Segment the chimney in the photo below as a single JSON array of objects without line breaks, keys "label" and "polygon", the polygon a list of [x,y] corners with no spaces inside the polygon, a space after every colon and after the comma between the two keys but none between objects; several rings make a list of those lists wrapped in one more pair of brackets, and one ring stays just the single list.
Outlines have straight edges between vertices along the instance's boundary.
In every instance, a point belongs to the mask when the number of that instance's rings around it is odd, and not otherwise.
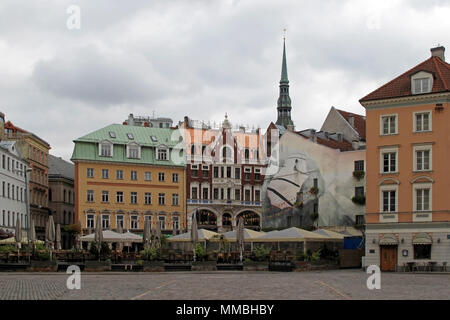
[{"label": "chimney", "polygon": [[144,123],[144,127],[149,127],[149,122],[145,121]]},{"label": "chimney", "polygon": [[437,46],[439,47],[431,48],[431,55],[434,56],[438,57],[443,61],[445,61],[445,47],[441,46]]},{"label": "chimney", "polygon": [[0,112],[0,142],[3,138],[4,134],[4,132],[5,117],[4,113]]}]

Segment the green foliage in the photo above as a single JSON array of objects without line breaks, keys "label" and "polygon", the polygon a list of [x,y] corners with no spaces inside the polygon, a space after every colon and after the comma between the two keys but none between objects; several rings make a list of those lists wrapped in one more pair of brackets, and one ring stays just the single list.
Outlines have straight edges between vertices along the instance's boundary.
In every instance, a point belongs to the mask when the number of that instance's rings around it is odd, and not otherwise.
[{"label": "green foliage", "polygon": [[137,266],[143,266],[144,262],[143,260],[138,260],[137,262]]},{"label": "green foliage", "polygon": [[317,251],[312,251],[309,249],[308,249],[305,256],[305,261],[313,262],[314,261],[318,261],[320,259],[321,249],[315,250]]},{"label": "green foliage", "polygon": [[252,259],[255,261],[267,261],[269,257],[270,249],[265,247],[262,245],[256,245],[253,250],[253,252]]},{"label": "green foliage", "polygon": [[197,243],[194,250],[196,257],[197,260],[199,261],[203,261],[206,257],[206,252],[204,248],[201,243]]},{"label": "green foliage", "polygon": [[72,234],[73,235],[82,233],[81,232],[81,226],[78,224],[70,224],[72,225],[68,225],[64,226],[64,230],[67,232]]},{"label": "green foliage", "polygon": [[354,171],[353,173],[353,177],[358,180],[361,180],[363,177],[364,179],[365,173],[364,171]]},{"label": "green foliage", "polygon": [[313,187],[310,188],[309,192],[314,195],[317,195],[319,191],[319,190],[318,188],[313,186]]},{"label": "green foliage", "polygon": [[293,204],[294,208],[302,208],[303,206],[303,202],[301,201],[297,201]]},{"label": "green foliage", "polygon": [[361,205],[365,205],[366,201],[366,197],[364,196],[354,196],[352,199],[352,201],[356,204]]},{"label": "green foliage", "polygon": [[9,245],[0,245],[0,253],[6,253],[17,252],[17,248],[15,246]]},{"label": "green foliage", "polygon": [[310,215],[311,220],[314,222],[316,222],[318,220],[319,214],[316,212],[312,212]]},{"label": "green foliage", "polygon": [[249,263],[253,261],[251,259],[247,257],[248,258],[246,258],[242,261],[245,263]]},{"label": "green foliage", "polygon": [[100,247],[100,254],[98,248],[97,243],[93,241],[90,246],[89,252],[93,255],[95,255],[98,259],[99,255],[104,259],[110,257],[111,253],[108,243],[104,242],[101,242]]},{"label": "green foliage", "polygon": [[145,260],[149,261],[153,261],[158,259],[160,255],[160,251],[156,248],[146,248],[148,249],[141,250],[140,253],[141,257]]},{"label": "green foliage", "polygon": [[40,261],[49,261],[50,259],[50,253],[47,251],[39,251],[37,254],[37,259]]},{"label": "green foliage", "polygon": [[36,243],[35,246],[36,250],[46,250],[46,248],[44,244],[42,243]]},{"label": "green foliage", "polygon": [[321,248],[320,249],[320,258],[324,260],[336,260],[339,256],[339,252],[336,250],[332,250],[328,248],[326,244],[322,244]]}]

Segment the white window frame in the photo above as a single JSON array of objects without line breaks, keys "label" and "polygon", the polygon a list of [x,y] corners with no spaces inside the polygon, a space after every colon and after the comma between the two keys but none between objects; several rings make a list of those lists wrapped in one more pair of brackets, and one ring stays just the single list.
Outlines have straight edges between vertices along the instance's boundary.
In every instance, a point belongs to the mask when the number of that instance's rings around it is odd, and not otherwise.
[{"label": "white window frame", "polygon": [[145,181],[151,181],[152,179],[152,173],[150,171],[146,171],[148,172],[145,172],[144,177],[145,175]]},{"label": "white window frame", "polygon": [[158,223],[160,223],[160,228],[161,230],[165,230],[166,222],[166,217],[164,216],[158,216]]},{"label": "white window frame", "polygon": [[[111,141],[107,140],[104,140],[100,142],[98,148],[98,153],[100,157],[113,157],[113,143]],[[110,149],[110,155],[102,155],[102,146],[104,145],[109,145]]]},{"label": "white window frame", "polygon": [[[417,133],[424,132],[428,132],[432,131],[432,111],[430,110],[426,110],[422,111],[418,111],[413,113],[413,132]],[[418,115],[422,115],[424,114],[428,114],[428,130],[417,130],[417,125],[416,118]],[[423,117],[422,119],[422,129],[423,127]]]},{"label": "white window frame", "polygon": [[[102,190],[102,203],[109,203],[109,191],[106,190]],[[106,197],[106,201],[105,199]]]},{"label": "white window frame", "polygon": [[[89,213],[87,214],[86,215],[86,228],[94,228],[95,226],[95,214]],[[88,223],[92,218],[92,226],[89,226],[89,223]]]},{"label": "white window frame", "polygon": [[[86,175],[87,173],[87,178],[94,178],[94,168],[87,168],[87,172]],[[93,174],[90,174],[91,173]]]},{"label": "white window frame", "polygon": [[[160,182],[164,182],[165,180],[165,173],[163,172],[159,172],[158,175],[158,181]],[[163,177],[163,179],[160,178]]]},{"label": "white window frame", "polygon": [[[432,165],[432,145],[430,144],[423,144],[421,145],[417,145],[413,146],[413,168],[415,172],[427,172],[432,171],[433,166]],[[429,168],[427,169],[419,169],[417,166],[417,152],[421,152],[419,151],[429,151]],[[422,165],[424,165],[424,162],[422,162]]]},{"label": "white window frame", "polygon": [[138,174],[137,170],[131,170],[130,173],[130,180],[133,181],[137,181],[138,179]]},{"label": "white window frame", "polygon": [[120,169],[116,170],[116,179],[119,180],[123,180],[123,170],[118,170]]},{"label": "white window frame", "polygon": [[144,204],[149,205],[153,204],[152,203],[152,193],[150,192],[145,192],[144,197]]},{"label": "white window frame", "polygon": [[[102,229],[108,229],[110,226],[110,215],[108,214],[101,214],[102,224]],[[103,222],[107,221],[106,222],[106,223]]]},{"label": "white window frame", "polygon": [[[138,192],[130,192],[130,204],[138,204]],[[135,197],[135,202],[133,202],[133,200]]]},{"label": "white window frame", "polygon": [[[382,114],[384,115],[380,115],[380,134],[381,136],[394,135],[398,134],[398,114]],[[392,132],[384,133],[384,127],[383,118],[385,118],[386,117],[395,117],[395,132]],[[388,127],[390,131],[390,124]]]},{"label": "white window frame", "polygon": [[[398,211],[399,196],[398,191],[398,185],[394,184],[396,185],[386,185],[380,186],[380,200],[380,213],[386,214],[393,213],[397,213]],[[383,192],[387,192],[385,191],[394,191],[396,192],[395,203],[395,211],[383,211],[384,207],[384,205]]]},{"label": "white window frame", "polygon": [[179,174],[177,173],[172,173],[172,182],[174,183],[178,183],[179,181]]},{"label": "white window frame", "polygon": [[176,193],[172,194],[172,205],[175,206],[179,206],[179,194],[174,194]]},{"label": "white window frame", "polygon": [[[420,94],[429,93],[432,91],[433,85],[433,76],[430,72],[421,71],[411,76],[411,93],[414,94]],[[428,80],[428,90],[426,91],[422,91],[424,90],[417,91],[416,84],[416,80],[426,80],[424,79]]]},{"label": "white window frame", "polygon": [[[130,229],[134,229],[134,230],[139,229],[139,216],[137,215],[131,215],[130,218]],[[136,227],[134,228],[133,227],[133,221],[137,222],[136,223]]]},{"label": "white window frame", "polygon": [[[158,205],[164,205],[166,204],[165,193],[158,193]],[[161,203],[161,199],[163,200]]]},{"label": "white window frame", "polygon": [[[432,184],[431,182],[429,183],[414,183],[413,186],[413,212],[427,212],[432,211]],[[422,189],[429,189],[429,206],[428,210],[417,210],[417,202],[416,191]],[[422,205],[423,207],[423,202]]]},{"label": "white window frame", "polygon": [[[169,159],[169,148],[165,146],[160,146],[156,148],[156,154],[157,160],[162,161],[168,161]],[[160,150],[162,156],[162,152],[165,152],[165,159],[161,158],[160,155]]]},{"label": "white window frame", "polygon": [[[398,147],[384,147],[380,148],[380,174],[389,174],[398,173],[399,169],[399,156]],[[384,172],[384,154],[386,154],[387,153],[395,153],[395,159],[396,157],[395,166],[395,171],[390,171]]]},{"label": "white window frame", "polygon": [[180,228],[180,220],[178,216],[172,216],[172,229],[175,230],[179,230]]},{"label": "white window frame", "polygon": [[[124,203],[124,192],[122,191],[116,191],[116,203]],[[119,202],[118,199],[118,193],[121,192],[121,195],[122,201]]]},{"label": "white window frame", "polygon": [[[125,219],[123,214],[117,214],[116,217],[116,229],[117,229],[119,225],[119,221],[122,221],[122,228],[124,228],[125,227],[124,222]],[[120,218],[122,219],[119,219]]]},{"label": "white window frame", "polygon": [[[95,200],[95,194],[94,190],[87,190],[86,195],[86,202],[91,203],[93,203]],[[90,195],[92,195],[92,200],[90,200]]]},{"label": "white window frame", "polygon": [[[127,158],[132,159],[141,159],[141,148],[139,144],[135,143],[131,143],[127,144]],[[137,148],[137,157],[131,157],[131,152],[133,148]]]}]

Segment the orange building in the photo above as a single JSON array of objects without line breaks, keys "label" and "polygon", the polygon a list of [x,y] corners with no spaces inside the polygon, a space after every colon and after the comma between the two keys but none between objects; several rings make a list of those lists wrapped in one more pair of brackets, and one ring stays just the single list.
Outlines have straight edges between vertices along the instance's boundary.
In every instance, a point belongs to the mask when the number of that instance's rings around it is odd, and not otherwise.
[{"label": "orange building", "polygon": [[450,168],[447,163],[450,156],[450,64],[445,63],[444,46],[431,49],[432,56],[423,62],[361,99],[360,103],[366,108],[367,163],[366,186],[366,257],[365,265],[379,265],[383,271],[393,271],[415,266],[426,268],[443,266],[450,261]]}]

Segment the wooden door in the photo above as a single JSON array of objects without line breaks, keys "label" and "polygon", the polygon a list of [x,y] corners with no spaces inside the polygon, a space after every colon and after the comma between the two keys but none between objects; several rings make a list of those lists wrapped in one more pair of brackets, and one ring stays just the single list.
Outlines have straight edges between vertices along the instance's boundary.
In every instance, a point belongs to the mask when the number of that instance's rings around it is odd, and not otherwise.
[{"label": "wooden door", "polygon": [[395,271],[397,263],[397,246],[380,246],[380,253],[381,267],[381,271]]}]

